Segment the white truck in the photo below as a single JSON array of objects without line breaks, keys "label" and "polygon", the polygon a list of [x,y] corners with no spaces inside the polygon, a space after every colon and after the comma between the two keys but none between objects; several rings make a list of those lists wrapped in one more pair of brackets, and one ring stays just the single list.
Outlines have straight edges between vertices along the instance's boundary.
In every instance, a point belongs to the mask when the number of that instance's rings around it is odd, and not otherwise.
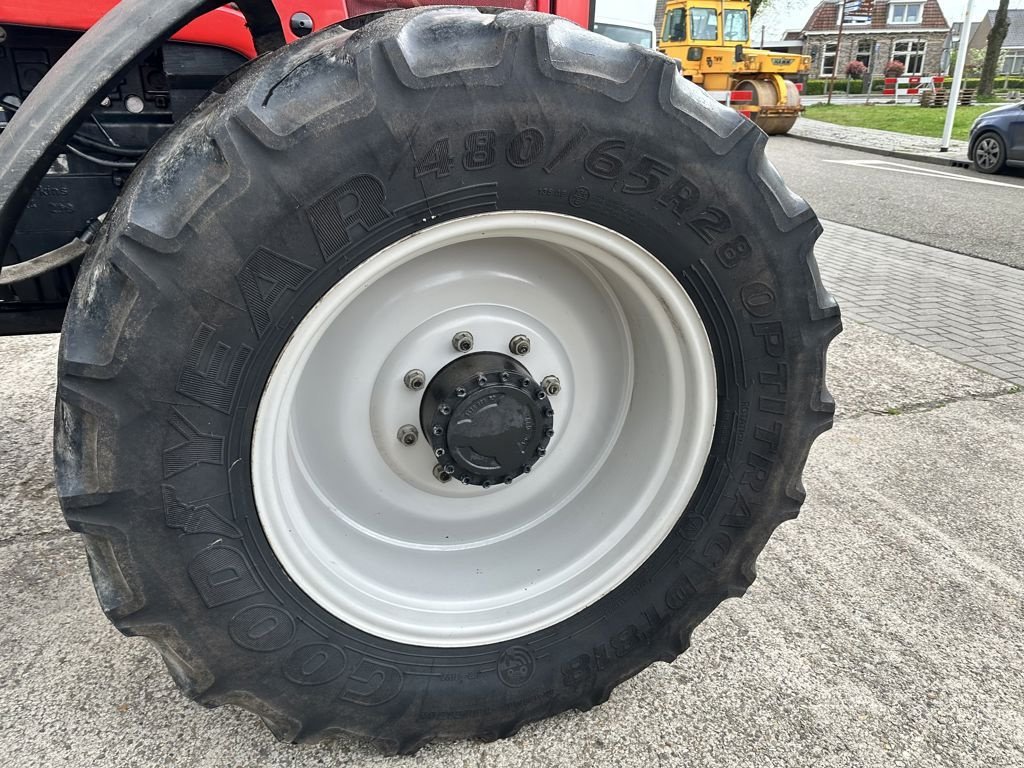
[{"label": "white truck", "polygon": [[658,42],[654,20],[656,9],[656,0],[599,0],[596,4],[593,31],[601,35],[620,42],[637,44],[653,50]]}]

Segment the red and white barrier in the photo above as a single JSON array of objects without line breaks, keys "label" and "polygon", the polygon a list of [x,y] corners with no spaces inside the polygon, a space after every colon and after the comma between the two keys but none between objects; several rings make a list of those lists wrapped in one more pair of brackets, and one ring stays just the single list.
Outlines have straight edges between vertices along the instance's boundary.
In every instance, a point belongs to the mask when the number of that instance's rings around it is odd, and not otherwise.
[{"label": "red and white barrier", "polygon": [[937,88],[941,88],[946,78],[941,76],[930,77],[914,76],[905,76],[901,77],[887,77],[884,81],[883,95],[893,96],[897,103],[900,96],[915,96],[926,91],[934,92]]},{"label": "red and white barrier", "polygon": [[731,107],[735,106],[740,113],[749,118],[752,114],[750,110],[742,107],[753,101],[753,92],[746,90],[732,90],[728,91],[706,91],[710,96],[717,101]]},{"label": "red and white barrier", "polygon": [[731,106],[735,104],[747,104],[753,101],[753,92],[745,90],[739,90],[735,91],[706,91],[712,98],[721,103]]}]

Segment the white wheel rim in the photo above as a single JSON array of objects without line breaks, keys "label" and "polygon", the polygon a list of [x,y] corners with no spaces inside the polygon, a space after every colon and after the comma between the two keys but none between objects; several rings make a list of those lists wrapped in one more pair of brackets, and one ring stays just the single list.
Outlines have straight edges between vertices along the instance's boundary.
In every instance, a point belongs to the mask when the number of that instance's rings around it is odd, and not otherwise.
[{"label": "white wheel rim", "polygon": [[[710,449],[717,404],[713,351],[696,307],[670,272],[648,252],[620,234],[578,218],[542,212],[501,212],[464,218],[430,227],[383,250],[348,274],[302,320],[277,361],[260,402],[253,438],[253,487],[260,520],[274,553],[297,586],[334,617],[376,636],[423,647],[468,647],[509,640],[550,627],[599,600],[636,571],[666,538],[697,486]],[[519,359],[537,379],[556,374],[563,390],[552,400],[556,435],[532,473],[488,490],[437,481],[432,470],[436,463],[425,435],[412,447],[400,444],[396,432],[404,424],[419,425],[420,396],[402,383],[407,370],[423,369],[428,379],[457,356],[450,339],[461,329],[474,333],[476,351],[508,352],[509,339],[520,333],[532,339],[531,353]]]}]

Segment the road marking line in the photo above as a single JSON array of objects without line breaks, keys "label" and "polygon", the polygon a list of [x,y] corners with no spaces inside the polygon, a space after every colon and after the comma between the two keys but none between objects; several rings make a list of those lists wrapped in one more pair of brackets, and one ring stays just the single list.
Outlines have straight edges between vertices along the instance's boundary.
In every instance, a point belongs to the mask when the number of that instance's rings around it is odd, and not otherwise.
[{"label": "road marking line", "polygon": [[870,169],[953,180],[984,185],[1007,187],[1020,190],[1024,188],[1020,185],[986,179],[972,177],[943,171],[928,169],[921,169],[913,166],[882,160],[842,160],[824,159],[825,163],[839,164]]}]

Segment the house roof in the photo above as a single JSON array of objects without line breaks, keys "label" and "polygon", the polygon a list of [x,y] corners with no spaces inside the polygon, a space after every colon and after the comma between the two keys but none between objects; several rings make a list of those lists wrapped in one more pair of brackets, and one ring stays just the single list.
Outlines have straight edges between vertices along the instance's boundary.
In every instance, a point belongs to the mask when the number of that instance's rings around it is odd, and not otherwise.
[{"label": "house roof", "polygon": [[[1002,48],[1015,47],[1024,47],[1024,9],[1010,9],[1008,13],[1009,28],[1005,39]],[[994,23],[995,11],[989,11],[988,18],[990,24]]]},{"label": "house roof", "polygon": [[[888,29],[894,31],[906,29],[908,25],[888,25],[888,8],[890,0],[862,0],[857,13],[871,16],[870,25],[846,26],[851,32],[867,29],[877,30]],[[835,0],[825,0],[815,7],[803,29],[803,33],[830,31],[837,29],[839,3]],[[909,25],[916,29],[932,29],[945,30],[950,28],[937,0],[924,0],[921,24]]]},{"label": "house roof", "polygon": [[[1015,48],[1024,47],[1024,9],[1013,9],[1008,11],[1008,17],[1009,27],[1002,48]],[[970,46],[975,49],[987,47],[987,38],[994,24],[996,14],[996,10],[990,10],[981,21],[972,24],[969,39]]]}]

